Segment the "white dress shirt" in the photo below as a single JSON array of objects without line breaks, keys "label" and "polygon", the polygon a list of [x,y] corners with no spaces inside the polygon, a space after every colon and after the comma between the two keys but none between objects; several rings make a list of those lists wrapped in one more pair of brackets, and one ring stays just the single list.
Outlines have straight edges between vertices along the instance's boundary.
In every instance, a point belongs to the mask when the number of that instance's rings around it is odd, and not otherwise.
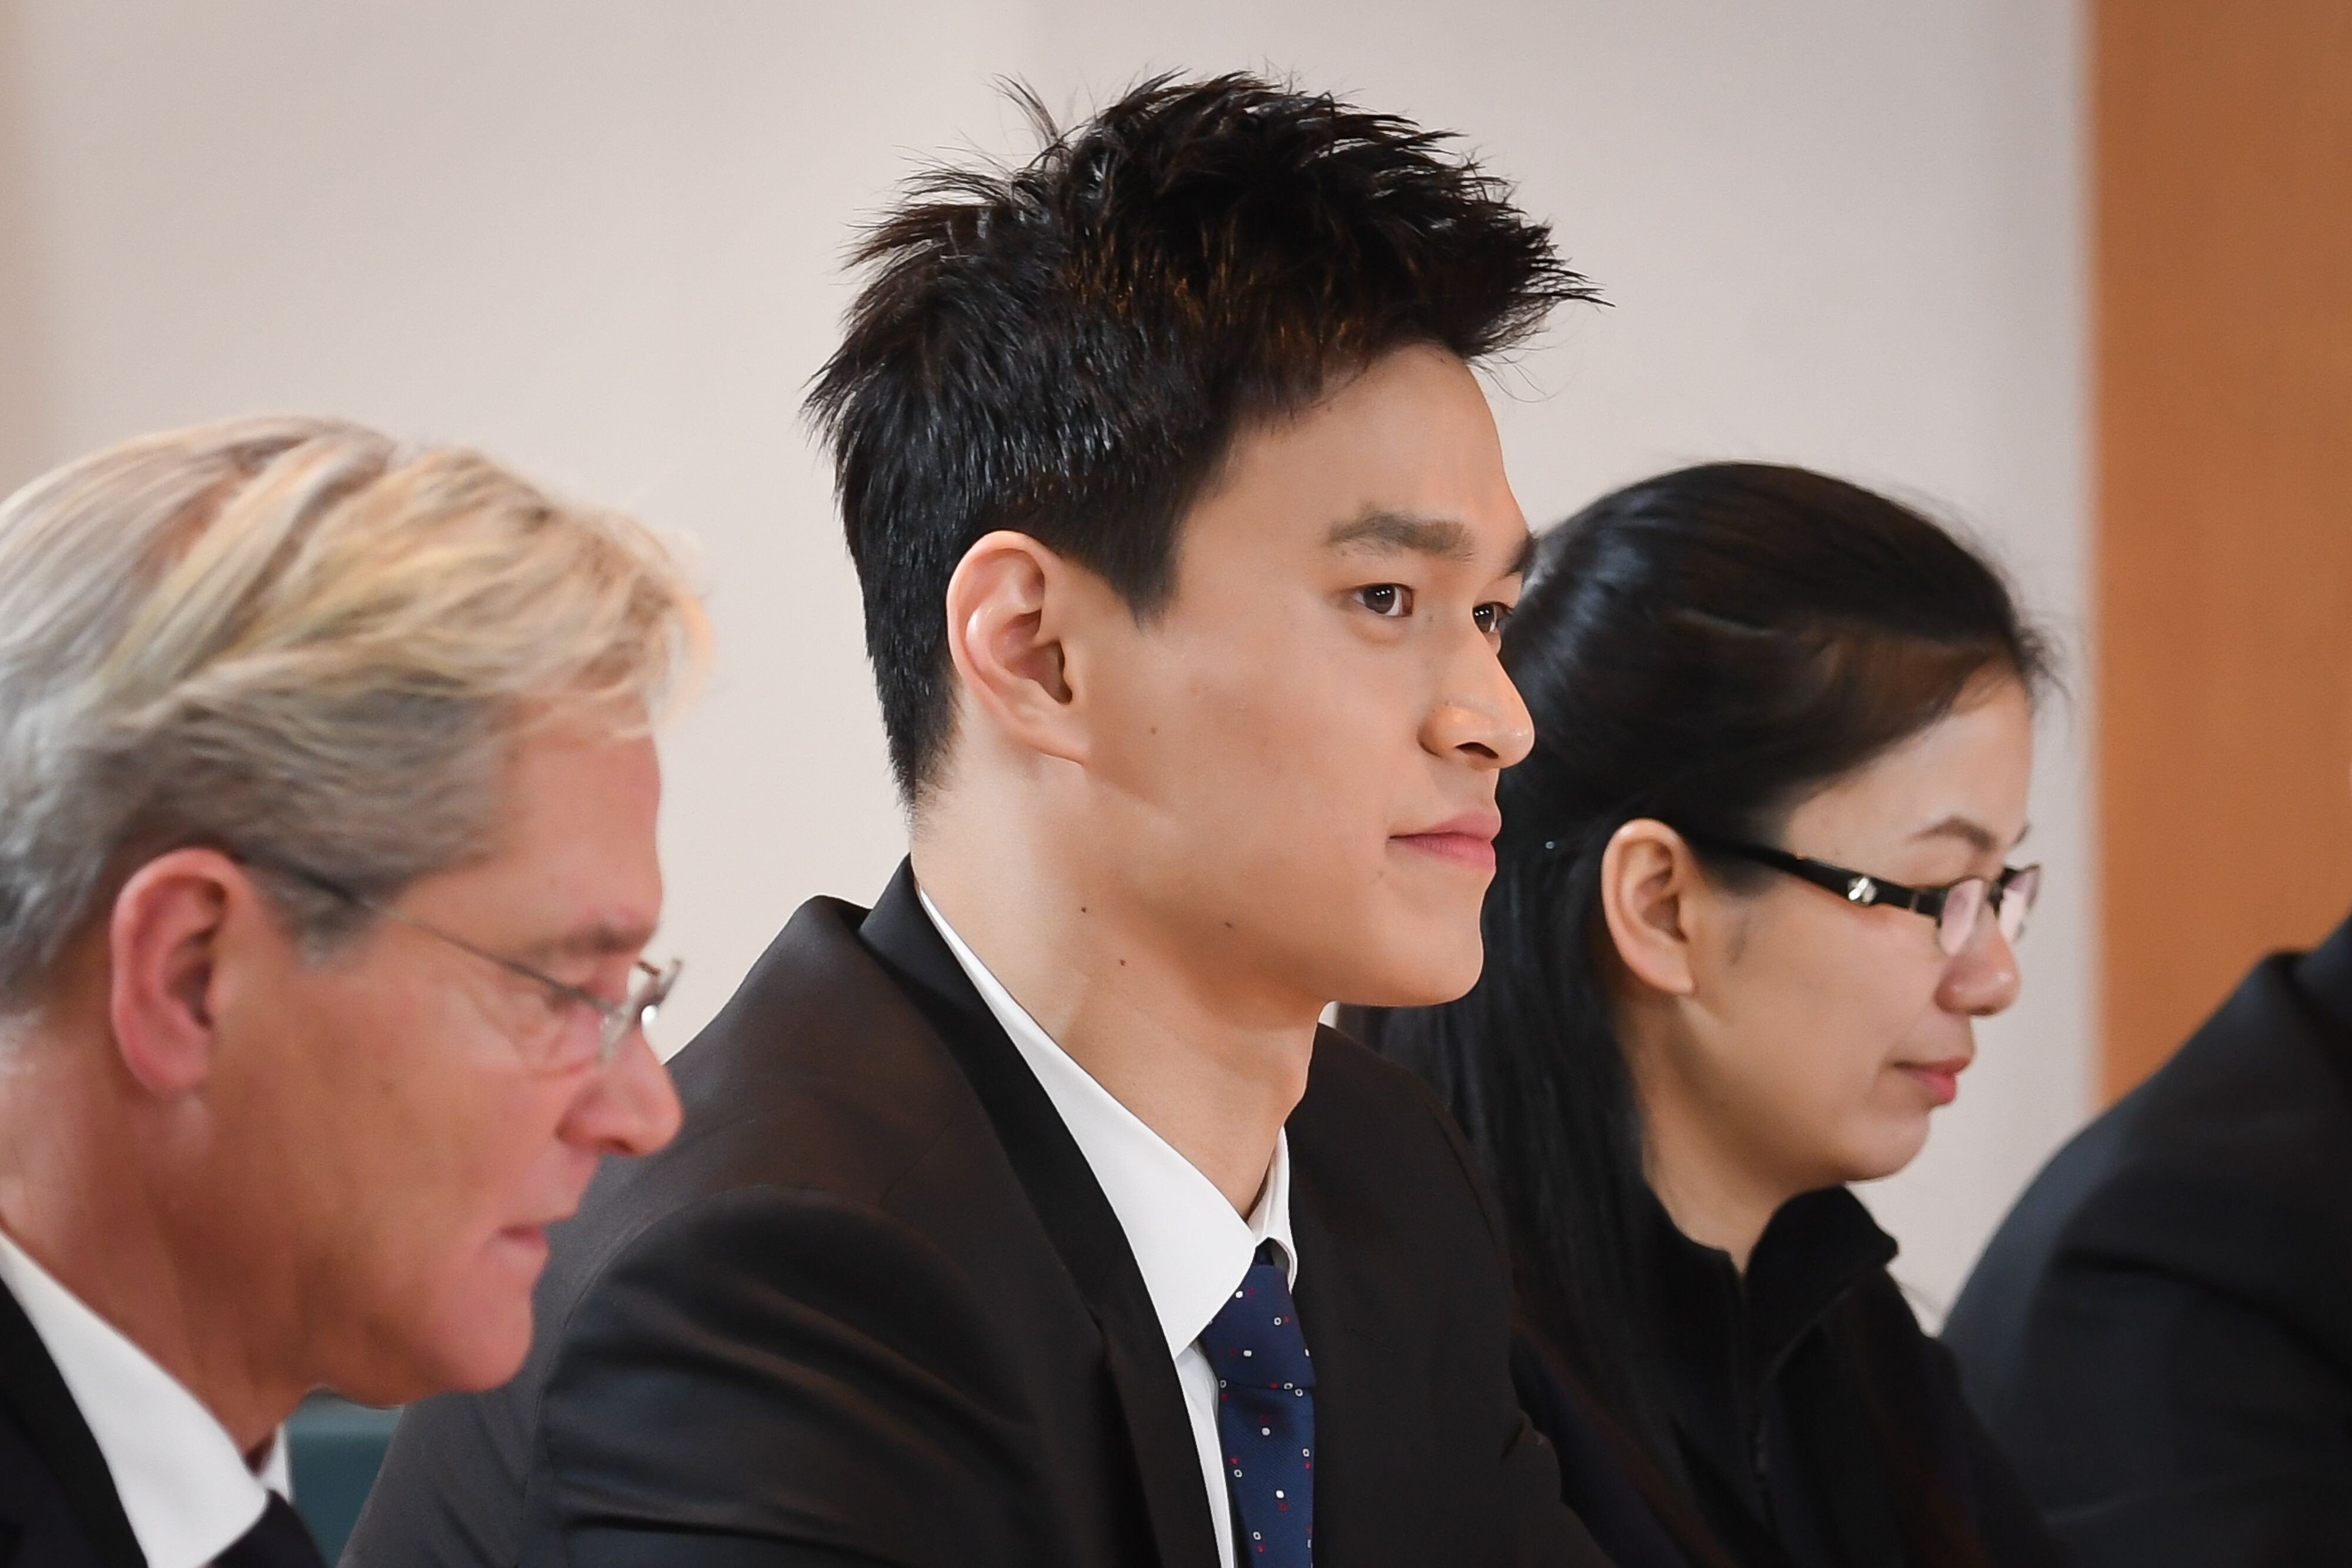
[{"label": "white dress shirt", "polygon": [[274,1437],[259,1473],[249,1468],[230,1435],[191,1392],[38,1265],[5,1232],[0,1232],[0,1275],[49,1354],[107,1464],[125,1514],[150,1568],[204,1568],[251,1529],[266,1509],[268,1490],[289,1494],[282,1432]]},{"label": "white dress shirt", "polygon": [[1279,1134],[1256,1206],[1246,1220],[1201,1171],[1123,1105],[1049,1037],[968,947],[924,893],[920,903],[957,960],[1047,1094],[1105,1193],[1127,1237],[1163,1332],[1183,1390],[1222,1561],[1239,1565],[1217,1421],[1216,1379],[1198,1338],[1241,1282],[1262,1243],[1273,1241],[1291,1285],[1297,1286],[1297,1256],[1291,1231],[1286,1134]]}]

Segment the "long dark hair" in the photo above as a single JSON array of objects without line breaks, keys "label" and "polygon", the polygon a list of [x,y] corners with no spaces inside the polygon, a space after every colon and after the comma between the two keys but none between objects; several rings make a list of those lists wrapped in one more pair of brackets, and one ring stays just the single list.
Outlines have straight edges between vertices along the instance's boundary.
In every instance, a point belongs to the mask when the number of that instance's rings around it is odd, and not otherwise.
[{"label": "long dark hair", "polygon": [[[1626,821],[1654,817],[1694,837],[1770,841],[1786,813],[1811,793],[1937,721],[1984,674],[2009,674],[2033,691],[2050,679],[2050,656],[1994,569],[1918,513],[1855,486],[1799,468],[1720,463],[1672,473],[1612,492],[1546,536],[1505,639],[1504,658],[1536,721],[1533,755],[1501,777],[1497,873],[1485,907],[1486,970],[1470,994],[1445,1007],[1361,1014],[1349,1021],[1438,1087],[1482,1158],[1512,1234],[1525,1306],[1593,1396],[1667,1476],[1685,1479],[1660,1394],[1659,1358],[1645,1332],[1653,1318],[1642,1123],[1601,962],[1598,887],[1603,849]],[[1727,879],[1762,873],[1710,862]]]}]

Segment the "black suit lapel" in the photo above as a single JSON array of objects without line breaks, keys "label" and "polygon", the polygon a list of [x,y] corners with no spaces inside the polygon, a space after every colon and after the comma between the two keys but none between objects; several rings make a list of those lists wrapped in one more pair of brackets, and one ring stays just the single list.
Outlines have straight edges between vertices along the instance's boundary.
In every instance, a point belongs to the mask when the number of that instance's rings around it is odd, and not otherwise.
[{"label": "black suit lapel", "polygon": [[2295,983],[2337,1028],[2339,1053],[2352,1058],[2352,920],[2346,921],[2319,946],[2296,962]]},{"label": "black suit lapel", "polygon": [[1317,1556],[1379,1562],[1391,1511],[1384,1497],[1386,1479],[1399,1472],[1393,1456],[1383,1452],[1414,1431],[1413,1413],[1395,1408],[1396,1379],[1381,1375],[1381,1351],[1360,1332],[1377,1319],[1377,1309],[1358,1296],[1358,1286],[1308,1171],[1295,1158],[1291,1167],[1291,1229],[1297,1250],[1297,1301],[1298,1321],[1315,1365],[1316,1456],[1314,1477]]},{"label": "black suit lapel", "polygon": [[1188,1412],[1157,1314],[1117,1216],[1057,1112],[920,906],[910,866],[904,862],[860,929],[860,937],[906,988],[958,1061],[982,1104],[1035,1211],[1105,1335],[1108,1366],[1135,1451],[1153,1535],[1162,1568],[1207,1568],[1217,1562],[1215,1540]]},{"label": "black suit lapel", "polygon": [[53,1473],[97,1560],[107,1568],[145,1568],[145,1560],[125,1514],[112,1478],[96,1441],[41,1340],[11,1292],[0,1285],[0,1401]]}]

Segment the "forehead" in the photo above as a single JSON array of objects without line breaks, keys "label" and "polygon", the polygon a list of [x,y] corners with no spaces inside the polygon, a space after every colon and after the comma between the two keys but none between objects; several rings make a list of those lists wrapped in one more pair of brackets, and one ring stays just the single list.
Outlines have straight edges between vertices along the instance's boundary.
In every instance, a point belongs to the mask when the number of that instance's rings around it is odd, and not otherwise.
[{"label": "forehead", "polygon": [[[1306,410],[1241,432],[1217,481],[1187,517],[1180,543],[1188,569],[1195,559],[1213,570],[1217,560],[1320,556],[1332,550],[1335,530],[1365,517],[1418,518],[1458,528],[1467,549],[1457,553],[1507,572],[1523,546],[1527,525],[1506,476],[1499,438],[1482,387],[1464,361],[1438,349],[1416,347],[1394,351],[1338,386]],[[1338,547],[1363,552],[1395,543],[1361,531]]]},{"label": "forehead", "polygon": [[659,768],[652,739],[641,734],[615,735],[604,727],[552,724],[525,727],[505,760],[497,822],[486,856],[415,884],[409,901],[413,912],[463,919],[462,930],[536,947],[608,938],[604,946],[640,945],[659,914],[662,892],[656,832],[660,793]]},{"label": "forehead", "polygon": [[1972,690],[1950,713],[1802,803],[1791,816],[1790,837],[1804,832],[1809,841],[1834,841],[1881,844],[1944,830],[1947,837],[1966,838],[1954,825],[1980,828],[1999,850],[2014,843],[2025,827],[2032,748],[2032,716],[2024,690],[2013,680],[2001,679]]}]

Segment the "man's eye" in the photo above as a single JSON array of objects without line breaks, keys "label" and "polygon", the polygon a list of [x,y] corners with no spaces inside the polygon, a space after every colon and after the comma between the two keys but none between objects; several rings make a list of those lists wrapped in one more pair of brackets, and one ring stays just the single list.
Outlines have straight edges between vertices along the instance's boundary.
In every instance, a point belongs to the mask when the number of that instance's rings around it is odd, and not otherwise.
[{"label": "man's eye", "polygon": [[578,973],[557,972],[546,976],[534,987],[550,1013],[566,1015],[593,1011],[585,998],[592,997],[611,1000],[614,986],[608,973],[595,969]]},{"label": "man's eye", "polygon": [[1411,614],[1412,603],[1412,591],[1407,586],[1397,584],[1377,584],[1357,589],[1354,595],[1358,602],[1376,615],[1384,618],[1403,618]]},{"label": "man's eye", "polygon": [[1512,614],[1512,607],[1499,602],[1491,602],[1479,605],[1474,610],[1474,621],[1482,632],[1492,633],[1497,632],[1507,624]]}]

